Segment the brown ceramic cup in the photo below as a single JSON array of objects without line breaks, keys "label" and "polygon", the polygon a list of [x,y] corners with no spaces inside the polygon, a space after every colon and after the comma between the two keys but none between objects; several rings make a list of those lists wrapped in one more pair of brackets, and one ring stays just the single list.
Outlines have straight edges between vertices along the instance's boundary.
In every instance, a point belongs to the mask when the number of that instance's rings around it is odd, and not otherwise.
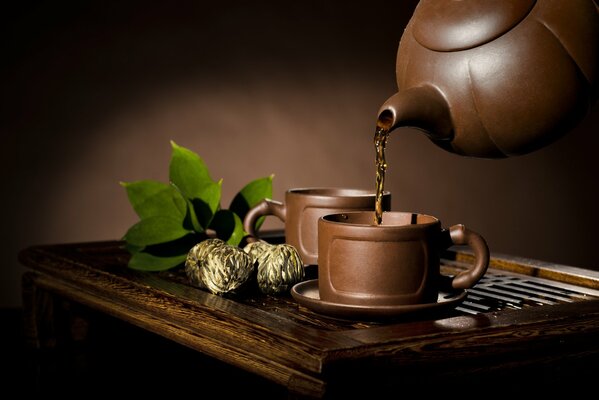
[{"label": "brown ceramic cup", "polygon": [[[314,187],[312,188],[294,188],[286,191],[284,203],[269,199],[265,199],[249,210],[244,219],[244,230],[249,234],[248,241],[255,241],[260,236],[256,233],[255,226],[258,219],[263,216],[274,215],[285,223],[285,239],[286,243],[293,245],[298,251],[305,265],[316,265],[318,260],[318,219],[324,215],[348,211],[374,211],[375,201],[375,192],[370,190],[347,188]],[[390,210],[391,194],[386,191],[383,195],[383,210]]]},{"label": "brown ceramic cup", "polygon": [[[436,302],[441,288],[465,289],[473,287],[486,272],[489,261],[489,249],[483,237],[459,224],[443,230],[439,220],[433,216],[406,212],[384,212],[381,226],[374,224],[374,212],[344,212],[324,216],[318,220],[318,287],[321,300],[334,303],[362,306],[382,307],[430,303]],[[440,271],[440,252],[453,245],[469,245],[473,251],[476,259],[474,264],[454,277],[441,276]]]}]

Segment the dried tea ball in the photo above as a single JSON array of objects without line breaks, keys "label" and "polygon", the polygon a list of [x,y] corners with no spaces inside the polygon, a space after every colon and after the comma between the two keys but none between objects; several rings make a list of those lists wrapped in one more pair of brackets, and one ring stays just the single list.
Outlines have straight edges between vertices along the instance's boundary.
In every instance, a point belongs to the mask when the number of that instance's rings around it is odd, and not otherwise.
[{"label": "dried tea ball", "polygon": [[238,247],[227,245],[215,246],[212,251],[208,253],[199,271],[199,278],[208,290],[214,294],[223,294],[233,291],[238,288],[249,279],[252,274],[254,268],[254,264],[251,256]]},{"label": "dried tea ball", "polygon": [[267,251],[274,246],[264,241],[257,241],[255,242],[250,242],[244,247],[244,251],[249,254],[252,258],[253,262],[256,262],[263,253]]},{"label": "dried tea ball", "polygon": [[261,291],[266,294],[279,294],[289,291],[293,285],[299,282],[303,279],[305,274],[302,260],[296,248],[288,244],[281,244],[272,246],[261,254],[258,259],[258,268],[257,277],[258,285]]},{"label": "dried tea ball", "polygon": [[188,253],[185,263],[185,272],[192,285],[202,288],[206,288],[202,282],[200,276],[200,272],[207,255],[212,252],[214,248],[225,245],[227,244],[223,240],[216,238],[211,238],[202,241],[194,246]]}]

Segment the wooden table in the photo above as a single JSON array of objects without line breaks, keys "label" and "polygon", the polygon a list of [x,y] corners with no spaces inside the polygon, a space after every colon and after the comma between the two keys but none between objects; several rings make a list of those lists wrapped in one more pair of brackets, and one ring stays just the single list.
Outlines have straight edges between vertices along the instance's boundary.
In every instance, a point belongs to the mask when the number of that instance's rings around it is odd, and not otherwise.
[{"label": "wooden table", "polygon": [[[49,296],[63,298],[125,321],[209,356],[258,375],[287,388],[291,397],[345,397],[359,393],[378,394],[411,387],[461,390],[467,380],[471,386],[504,388],[513,380],[529,382],[547,378],[542,387],[550,389],[563,373],[575,380],[589,368],[596,373],[599,356],[599,272],[511,257],[494,255],[488,272],[460,306],[440,315],[415,315],[380,323],[341,320],[320,315],[298,305],[291,296],[267,296],[256,293],[230,298],[213,295],[189,285],[182,270],[157,273],[143,273],[126,268],[129,255],[116,240],[99,242],[31,246],[19,254],[20,262],[31,269],[23,277],[23,299],[25,311],[25,333],[31,345],[39,347],[51,340],[45,336],[46,326],[52,319],[51,309],[45,305]],[[442,269],[445,274],[455,273],[471,260],[470,253],[453,250],[444,255]]]}]

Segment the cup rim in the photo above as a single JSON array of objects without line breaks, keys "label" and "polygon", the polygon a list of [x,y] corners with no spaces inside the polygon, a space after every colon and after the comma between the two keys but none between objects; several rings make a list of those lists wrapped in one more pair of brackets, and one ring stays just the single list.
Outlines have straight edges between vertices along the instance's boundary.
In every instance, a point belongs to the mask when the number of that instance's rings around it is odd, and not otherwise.
[{"label": "cup rim", "polygon": [[[366,197],[376,197],[376,192],[371,189],[352,187],[319,186],[315,186],[313,187],[305,187],[291,188],[286,190],[286,193],[295,195],[316,197],[316,196],[329,198],[338,197],[351,197],[355,198]],[[391,191],[385,190],[382,195],[386,197],[391,195]]]},{"label": "cup rim", "polygon": [[385,215],[392,214],[396,215],[403,214],[412,214],[412,219],[420,217],[426,219],[430,219],[430,221],[417,223],[405,224],[388,224],[376,225],[374,222],[370,223],[362,223],[348,222],[333,220],[333,218],[340,218],[342,215],[369,214],[374,217],[374,211],[361,211],[352,211],[340,212],[323,215],[319,219],[326,223],[339,226],[354,227],[360,227],[378,229],[384,228],[389,229],[393,228],[396,229],[407,229],[417,227],[422,227],[440,224],[440,220],[436,217],[425,213],[404,211],[383,211],[383,221],[384,223]]}]

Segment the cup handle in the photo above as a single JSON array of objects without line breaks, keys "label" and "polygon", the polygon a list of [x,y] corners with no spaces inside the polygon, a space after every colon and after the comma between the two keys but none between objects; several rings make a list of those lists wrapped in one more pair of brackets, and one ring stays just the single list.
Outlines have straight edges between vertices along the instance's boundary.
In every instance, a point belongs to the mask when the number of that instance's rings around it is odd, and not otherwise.
[{"label": "cup handle", "polygon": [[457,274],[451,281],[451,286],[455,289],[467,289],[473,287],[483,276],[486,272],[489,264],[490,256],[489,250],[485,239],[479,234],[467,228],[461,224],[450,226],[449,231],[450,245],[468,245],[474,251],[475,259],[473,266],[468,269]]},{"label": "cup handle", "polygon": [[248,242],[254,242],[259,240],[255,227],[257,219],[262,216],[273,215],[278,217],[281,221],[285,222],[286,216],[286,206],[281,202],[269,199],[264,199],[247,212],[243,222],[243,227],[245,231],[249,235],[247,239]]}]

